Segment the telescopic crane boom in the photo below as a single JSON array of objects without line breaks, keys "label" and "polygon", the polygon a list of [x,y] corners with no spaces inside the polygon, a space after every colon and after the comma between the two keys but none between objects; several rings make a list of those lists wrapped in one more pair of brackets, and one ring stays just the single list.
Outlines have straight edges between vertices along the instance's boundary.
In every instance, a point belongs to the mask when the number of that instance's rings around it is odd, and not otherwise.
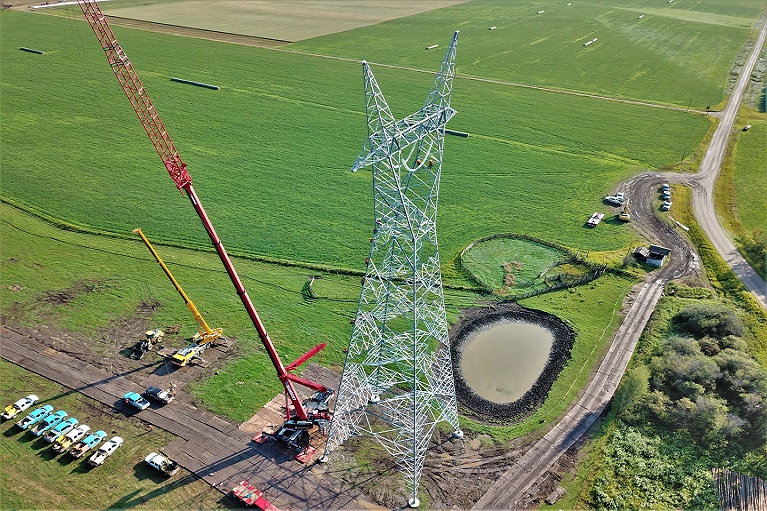
[{"label": "telescopic crane boom", "polygon": [[193,344],[175,353],[171,359],[174,364],[181,366],[186,365],[193,357],[198,356],[207,348],[223,335],[223,328],[212,329],[210,328],[192,301],[183,290],[161,258],[140,228],[137,228],[132,231],[139,235],[162,269],[174,286],[195,318],[199,326],[199,330],[193,338]]},{"label": "telescopic crane boom", "polygon": [[[98,39],[106,55],[108,62],[168,172],[178,189],[189,198],[228,274],[277,372],[278,377],[283,385],[286,398],[286,423],[299,423],[299,428],[308,423],[323,426],[330,418],[327,403],[334,391],[321,384],[310,381],[290,373],[282,362],[268,333],[243,285],[221,240],[217,234],[192,185],[192,180],[157,112],[130,61],[117,40],[95,0],[77,0],[85,17]],[[293,387],[294,382],[313,390],[314,394],[304,405]],[[307,356],[303,356],[288,366],[291,370],[307,360]],[[309,351],[315,353],[326,347],[324,342]]]}]

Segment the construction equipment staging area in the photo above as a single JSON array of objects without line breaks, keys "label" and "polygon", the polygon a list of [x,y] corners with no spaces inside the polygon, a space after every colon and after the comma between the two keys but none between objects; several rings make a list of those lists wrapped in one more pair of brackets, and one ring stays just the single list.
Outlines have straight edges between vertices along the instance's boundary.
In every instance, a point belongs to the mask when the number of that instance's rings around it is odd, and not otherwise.
[{"label": "construction equipment staging area", "polygon": [[[131,63],[116,38],[95,0],[78,0],[79,5],[105,53],[108,62],[171,178],[179,190],[189,198],[228,274],[276,370],[284,389],[286,404],[284,425],[275,432],[274,436],[301,454],[305,454],[308,431],[316,426],[323,430],[330,419],[328,400],[333,396],[333,389],[290,373],[324,348],[326,343],[320,343],[288,366],[284,365],[246,290],[192,185],[192,180],[169,135]],[[201,327],[200,339],[183,352],[176,355],[175,364],[183,365],[211,343],[205,339],[213,339],[221,335],[207,326],[143,234],[137,230],[192,311]],[[303,402],[296,391],[294,383],[308,388],[315,392]]]},{"label": "construction equipment staging area", "polygon": [[[425,454],[435,428],[442,421],[452,425],[455,439],[464,437],[459,427],[436,237],[436,212],[445,123],[456,113],[450,106],[458,32],[455,32],[433,86],[422,109],[400,121],[394,120],[367,63],[363,62],[369,131],[370,136],[351,170],[372,166],[377,188],[373,198],[398,190],[401,202],[377,208],[375,221],[382,229],[373,242],[343,376],[335,421],[331,423],[330,401],[336,394],[330,386],[293,373],[327,346],[321,342],[287,365],[282,361],[196,191],[190,175],[139,78],[95,0],[78,0],[79,6],[100,43],[109,64],[176,187],[188,197],[249,316],[283,386],[284,404],[281,423],[261,430],[251,440],[261,447],[274,439],[299,462],[308,463],[328,434],[320,462],[327,462],[332,451],[352,436],[371,435],[395,458],[409,494],[408,505],[419,507],[418,490]],[[190,345],[172,355],[175,366],[184,366],[217,341],[224,331],[210,328],[140,229],[135,229],[195,317],[200,329]],[[381,133],[389,133],[394,127],[398,150],[380,142]],[[412,294],[407,285],[398,290],[398,280],[420,282]],[[397,325],[419,324],[419,332],[399,331]],[[379,355],[372,365],[366,360],[368,351]],[[404,218],[421,218],[417,226],[400,220]],[[297,387],[306,388],[311,394],[302,397]],[[387,254],[388,247],[397,245],[396,254]],[[406,168],[407,180],[395,175]],[[371,106],[371,90],[375,92],[375,107]],[[419,261],[417,267],[406,262],[412,259]],[[317,504],[312,497],[304,503]]]},{"label": "construction equipment staging area", "polygon": [[[365,501],[360,489],[344,480],[343,473],[336,474],[317,464],[310,466],[294,461],[293,453],[277,442],[270,441],[260,445],[251,441],[254,430],[276,417],[268,410],[281,396],[257,414],[253,420],[240,426],[190,404],[191,400],[181,387],[175,401],[170,405],[148,409],[135,413],[139,419],[171,433],[177,437],[161,450],[163,455],[178,462],[180,466],[201,478],[223,494],[227,494],[244,479],[265,492],[265,497],[283,511],[291,509],[374,509],[374,504]],[[0,326],[0,336],[3,340],[2,358],[110,406],[116,406],[122,411],[133,413],[121,400],[126,391],[142,392],[147,381],[137,383],[122,375],[115,375],[62,352],[52,350],[39,340],[45,334],[23,329]],[[311,363],[305,370],[305,374],[327,385],[336,385],[340,375]],[[157,375],[150,375],[151,381],[156,381]]]}]

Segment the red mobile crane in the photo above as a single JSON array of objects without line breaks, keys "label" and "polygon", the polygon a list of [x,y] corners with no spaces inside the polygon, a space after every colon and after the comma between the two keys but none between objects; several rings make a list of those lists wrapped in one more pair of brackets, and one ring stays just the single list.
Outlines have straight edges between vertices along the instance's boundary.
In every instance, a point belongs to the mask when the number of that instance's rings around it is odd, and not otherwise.
[{"label": "red mobile crane", "polygon": [[[299,456],[305,453],[308,445],[309,431],[316,424],[323,433],[331,417],[328,403],[334,391],[321,384],[299,377],[291,372],[322,350],[327,344],[319,344],[287,366],[283,364],[220,239],[214,229],[193,187],[191,178],[172,141],[130,61],[117,40],[95,0],[78,0],[79,5],[105,52],[107,60],[173,181],[179,190],[189,198],[226,270],[276,370],[285,392],[286,404],[285,408],[286,420],[274,436],[299,451]],[[302,402],[295,390],[293,382],[314,391],[311,397]]]}]

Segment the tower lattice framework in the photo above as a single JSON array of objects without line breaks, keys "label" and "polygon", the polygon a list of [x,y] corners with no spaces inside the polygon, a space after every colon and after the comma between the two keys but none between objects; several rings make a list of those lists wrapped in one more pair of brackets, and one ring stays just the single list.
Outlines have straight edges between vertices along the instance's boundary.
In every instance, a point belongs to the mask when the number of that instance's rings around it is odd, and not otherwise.
[{"label": "tower lattice framework", "polygon": [[460,437],[441,276],[436,227],[436,218],[446,122],[456,113],[450,106],[458,32],[456,31],[423,108],[400,121],[395,120],[367,62],[363,62],[368,130],[368,138],[351,171],[372,166],[375,226],[366,270],[324,458],[351,436],[372,435],[395,459],[410,492],[409,505],[418,506],[417,493],[426,451],[437,423],[447,421]]}]

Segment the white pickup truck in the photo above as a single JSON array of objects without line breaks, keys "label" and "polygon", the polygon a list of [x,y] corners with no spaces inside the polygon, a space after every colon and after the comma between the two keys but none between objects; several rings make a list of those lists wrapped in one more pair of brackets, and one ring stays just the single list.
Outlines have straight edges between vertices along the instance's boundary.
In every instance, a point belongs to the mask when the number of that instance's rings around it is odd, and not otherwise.
[{"label": "white pickup truck", "polygon": [[178,462],[172,461],[160,454],[153,452],[146,456],[145,461],[148,464],[168,476],[171,476],[178,472],[179,468]]},{"label": "white pickup truck", "polygon": [[622,206],[626,200],[626,195],[622,192],[618,192],[616,195],[612,196],[609,195],[604,197],[604,201],[612,205],[617,206]]}]

